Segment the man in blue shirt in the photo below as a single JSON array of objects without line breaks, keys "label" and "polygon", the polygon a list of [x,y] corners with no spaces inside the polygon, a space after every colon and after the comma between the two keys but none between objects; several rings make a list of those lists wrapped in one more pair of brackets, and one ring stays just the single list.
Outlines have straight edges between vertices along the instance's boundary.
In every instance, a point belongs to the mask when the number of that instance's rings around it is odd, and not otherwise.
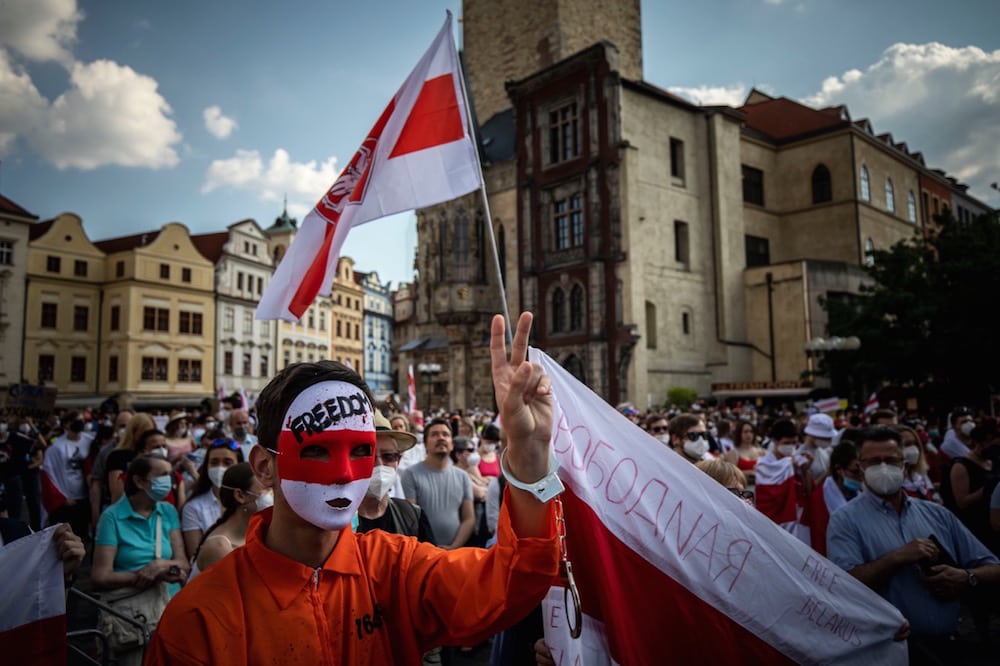
[{"label": "man in blue shirt", "polygon": [[961,595],[982,585],[992,585],[1000,580],[1000,566],[996,557],[972,535],[949,510],[932,502],[910,498],[901,490],[904,464],[900,434],[889,427],[877,427],[863,431],[859,451],[859,462],[863,470],[866,492],[831,514],[827,535],[828,558],[894,604],[909,621],[911,630],[911,660],[934,663],[934,659],[951,658],[948,638],[957,631]]}]

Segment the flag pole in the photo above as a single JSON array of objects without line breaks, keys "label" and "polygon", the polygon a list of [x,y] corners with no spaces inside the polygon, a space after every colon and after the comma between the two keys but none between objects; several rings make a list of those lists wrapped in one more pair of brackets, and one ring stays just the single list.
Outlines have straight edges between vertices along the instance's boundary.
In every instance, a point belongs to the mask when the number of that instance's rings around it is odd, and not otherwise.
[{"label": "flag pole", "polygon": [[[512,345],[512,325],[508,307],[503,275],[500,264],[497,245],[487,193],[480,155],[480,145],[477,128],[473,126],[473,116],[465,79],[465,72],[463,59],[459,56],[458,61],[460,73],[460,83],[466,114],[467,130],[473,139],[476,162],[480,177],[480,190],[494,267],[496,273],[506,327],[506,341],[508,345]],[[447,10],[450,17],[451,12]]]}]

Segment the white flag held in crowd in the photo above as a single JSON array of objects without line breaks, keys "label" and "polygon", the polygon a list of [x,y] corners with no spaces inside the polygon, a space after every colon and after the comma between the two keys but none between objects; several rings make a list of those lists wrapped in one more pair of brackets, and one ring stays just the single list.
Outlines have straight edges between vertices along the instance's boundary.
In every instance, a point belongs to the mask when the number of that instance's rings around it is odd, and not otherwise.
[{"label": "white flag held in crowd", "polygon": [[407,413],[414,413],[417,409],[417,402],[414,377],[413,366],[411,363],[408,367],[408,400]]},{"label": "white flag held in crowd", "polygon": [[340,250],[351,228],[395,213],[445,202],[479,188],[482,182],[475,149],[470,133],[449,13],[442,30],[381,115],[346,168],[304,220],[292,244],[263,293],[255,318],[298,321],[318,294],[329,295]]},{"label": "white flag held in crowd", "polygon": [[643,664],[670,663],[743,664],[839,663],[906,664],[907,645],[892,638],[905,622],[898,610],[874,592],[787,532],[622,416],[544,353],[532,348],[530,360],[540,363],[551,379],[556,411],[552,445],[566,490],[561,496],[565,515],[569,557],[581,597],[583,634],[574,641],[568,631],[575,614],[564,606],[563,588],[554,588],[543,605],[546,640],[557,664]]},{"label": "white flag held in crowd", "polygon": [[0,644],[2,651],[0,662],[14,664],[55,665],[64,666],[66,662],[66,634],[65,593],[62,565],[53,542],[53,534],[58,526],[53,526],[44,530],[21,538],[0,548],[0,571],[4,572],[0,579]]}]

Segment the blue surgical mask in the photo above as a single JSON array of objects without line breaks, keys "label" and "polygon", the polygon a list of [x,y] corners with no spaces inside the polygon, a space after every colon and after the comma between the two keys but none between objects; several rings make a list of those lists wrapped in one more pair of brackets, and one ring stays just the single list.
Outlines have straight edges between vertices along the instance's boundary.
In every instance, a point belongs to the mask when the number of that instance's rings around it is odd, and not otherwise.
[{"label": "blue surgical mask", "polygon": [[171,480],[169,475],[164,475],[152,479],[152,484],[150,489],[146,490],[148,496],[155,501],[161,501],[168,495],[171,490]]},{"label": "blue surgical mask", "polygon": [[861,488],[861,483],[854,479],[848,477],[844,477],[843,484],[845,488],[854,492],[858,492]]}]

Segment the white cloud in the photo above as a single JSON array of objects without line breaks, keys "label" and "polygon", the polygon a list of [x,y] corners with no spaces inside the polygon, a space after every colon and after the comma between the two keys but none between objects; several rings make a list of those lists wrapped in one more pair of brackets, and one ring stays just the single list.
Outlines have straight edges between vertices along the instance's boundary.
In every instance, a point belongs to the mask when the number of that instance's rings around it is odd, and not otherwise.
[{"label": "white cloud", "polygon": [[174,146],[182,140],[174,121],[169,117],[173,110],[157,90],[158,84],[154,79],[137,73],[129,67],[105,60],[99,60],[89,64],[75,63],[70,70],[70,87],[53,102],[47,112],[29,134],[29,142],[44,157],[61,169],[74,167],[86,170],[108,165],[157,168],[174,166],[180,161]]},{"label": "white cloud", "polygon": [[923,152],[927,166],[941,168],[967,182],[979,198],[987,199],[991,193],[987,186],[1000,176],[1000,66],[1000,50],[986,52],[975,46],[956,48],[937,43],[919,44],[898,43],[888,48],[876,62],[863,71],[851,70],[838,77],[831,77],[824,81],[819,93],[803,101],[810,105],[820,107],[843,103],[847,105],[854,119],[870,118],[877,133],[891,132],[895,141],[906,142],[910,150]]},{"label": "white cloud", "polygon": [[218,139],[227,139],[238,125],[233,119],[223,115],[220,107],[216,105],[205,108],[203,112],[203,116],[206,130]]},{"label": "white cloud", "polygon": [[671,87],[667,89],[671,92],[680,95],[699,105],[727,105],[738,107],[742,105],[748,93],[746,86],[740,83],[729,86],[710,86],[704,85],[697,87]]},{"label": "white cloud", "polygon": [[201,191],[207,194],[217,189],[228,188],[255,192],[261,201],[281,201],[287,193],[289,199],[288,207],[291,215],[300,217],[309,211],[322,194],[332,185],[338,173],[336,157],[331,157],[321,163],[311,161],[303,163],[293,162],[286,150],[278,148],[266,165],[257,150],[237,150],[232,158],[213,161],[209,167]]},{"label": "white cloud", "polygon": [[0,48],[0,156],[4,156],[12,151],[17,137],[33,127],[40,115],[46,112],[47,102],[40,94],[28,75],[13,64],[4,50]]},{"label": "white cloud", "polygon": [[25,0],[0,3],[0,47],[5,47],[18,52],[28,59],[39,61],[57,61],[68,66],[72,61],[71,49],[76,39],[76,28],[83,15],[77,8],[76,0]]}]

